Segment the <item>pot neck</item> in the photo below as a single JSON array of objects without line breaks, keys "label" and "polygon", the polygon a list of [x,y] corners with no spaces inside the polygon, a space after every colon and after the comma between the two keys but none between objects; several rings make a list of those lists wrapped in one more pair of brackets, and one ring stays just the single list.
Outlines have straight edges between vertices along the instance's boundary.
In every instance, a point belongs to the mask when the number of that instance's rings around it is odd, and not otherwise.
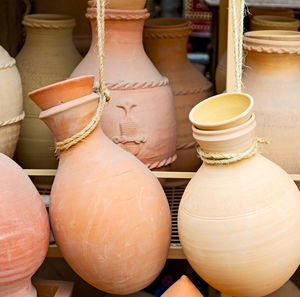
[{"label": "pot neck", "polygon": [[36,296],[36,290],[33,286],[31,282],[31,278],[27,278],[25,279],[21,279],[23,280],[17,282],[11,283],[4,285],[0,283],[0,296],[3,297],[10,297],[14,296],[15,297],[32,296]]},{"label": "pot neck", "polygon": [[[124,10],[106,9],[105,16],[105,47],[107,50],[107,55],[123,55],[127,57],[129,53],[131,55],[134,48],[135,54],[139,51],[144,52],[142,37],[143,28],[145,20],[150,15],[146,9],[142,10]],[[92,29],[92,40],[91,49],[97,49],[97,31],[96,8],[88,8],[87,11],[86,16],[90,21]]]}]

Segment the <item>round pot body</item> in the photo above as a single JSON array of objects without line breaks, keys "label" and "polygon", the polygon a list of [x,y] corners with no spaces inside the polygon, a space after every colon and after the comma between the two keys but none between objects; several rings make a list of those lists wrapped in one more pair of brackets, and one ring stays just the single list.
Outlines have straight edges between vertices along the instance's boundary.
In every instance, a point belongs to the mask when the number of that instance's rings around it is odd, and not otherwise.
[{"label": "round pot body", "polygon": [[[144,8],[147,0],[125,0],[127,1],[121,0],[111,0],[106,2],[106,8],[111,9],[130,10],[140,10]],[[88,1],[88,5],[91,7],[96,7],[96,1],[94,0],[90,1]]]},{"label": "round pot body", "polygon": [[[23,23],[26,29],[26,40],[23,48],[16,58],[18,68],[20,72],[23,86],[24,107],[26,115],[21,128],[20,139],[17,146],[16,157],[17,162],[24,168],[31,169],[55,169],[57,166],[57,161],[54,155],[53,137],[47,126],[41,121],[38,118],[40,110],[27,96],[28,92],[46,85],[52,83],[65,79],[69,76],[81,59],[81,57],[75,48],[72,39],[72,30],[75,25],[75,21],[67,16],[61,15],[56,15],[34,14],[25,16]],[[48,187],[51,182],[48,178],[39,178],[34,181],[40,187]]]},{"label": "round pot body", "polygon": [[287,297],[285,296],[294,297],[300,297],[300,291],[298,287],[291,281],[288,281],[287,283],[278,290],[275,292],[271,294],[266,296],[267,297]]},{"label": "round pot body", "polygon": [[264,30],[283,30],[298,31],[299,26],[299,22],[300,21],[295,18],[286,17],[282,16],[264,15],[259,15],[252,18],[251,17],[250,28],[251,31]]},{"label": "round pot body", "polygon": [[49,240],[49,225],[47,213],[44,205],[39,194],[28,177],[18,165],[10,159],[4,155],[0,153],[0,168],[1,172],[0,179],[1,196],[0,211],[0,245],[1,249],[0,256],[0,297],[36,297],[36,291],[31,283],[31,278],[45,259],[48,248]]},{"label": "round pot body", "polygon": [[180,297],[184,296],[191,297],[203,297],[203,296],[199,291],[193,284],[189,279],[187,276],[182,276],[179,280],[174,283],[161,297]]},{"label": "round pot body", "polygon": [[[230,296],[251,297],[260,297],[272,293],[286,283],[296,270],[299,264],[300,256],[299,246],[300,242],[300,194],[295,184],[288,174],[277,165],[259,154],[251,155],[247,153],[248,158],[224,165],[208,165],[206,160],[186,188],[179,207],[178,222],[179,235],[186,257],[193,268],[205,281],[218,290]],[[193,127],[194,136],[203,152],[221,154],[227,153],[234,154],[247,152],[251,148],[255,150],[255,119],[254,114],[249,120],[232,128],[217,130],[201,130]],[[222,122],[227,111],[225,102],[222,113],[212,112],[218,110],[218,105],[198,106],[203,111],[210,111],[215,117],[210,120],[215,123]],[[227,117],[234,120],[234,116]]]},{"label": "round pot body", "polygon": [[[298,94],[300,91],[300,71],[297,66],[300,61],[300,35],[295,35],[295,40],[285,40],[285,36],[280,37],[283,40],[268,40],[256,35],[256,31],[245,35],[244,48],[246,52],[245,68],[243,78],[244,91],[252,95],[255,101],[254,110],[257,120],[257,134],[261,137],[271,138],[272,143],[261,149],[263,155],[267,157],[281,166],[289,173],[300,173],[300,161],[298,154],[300,147],[300,140],[298,134],[300,127],[300,103],[298,99]],[[280,36],[280,30],[275,35]]]},{"label": "round pot body", "polygon": [[[68,150],[60,152],[60,157],[58,169],[51,192],[50,213],[55,239],[64,257],[73,270],[77,273],[86,281],[97,288],[107,293],[123,295],[130,294],[141,290],[153,282],[164,266],[167,256],[170,242],[171,228],[170,212],[167,200],[163,190],[157,179],[139,160],[113,143],[105,136],[99,126],[88,137]],[[59,83],[33,93],[29,96],[43,109],[43,100],[52,103],[47,109],[41,113],[41,117],[48,125],[58,141],[66,139],[81,131],[91,120],[95,113],[99,97],[92,92],[94,77],[88,76]],[[76,87],[86,84],[90,86],[87,93],[83,92],[85,86],[76,92]]]},{"label": "round pot body", "polygon": [[[173,96],[168,79],[162,76],[153,65],[145,53],[142,42],[142,34],[144,22],[149,15],[148,10],[116,10],[106,9],[104,72],[106,84],[110,91],[111,99],[104,110],[101,122],[104,133],[117,144],[134,155],[151,169],[155,169],[167,166],[174,162],[176,158],[176,122]],[[93,39],[91,47],[87,55],[74,71],[71,77],[90,74],[95,75],[96,79],[95,87],[98,85],[99,64],[97,54],[97,37],[96,8],[89,8],[86,15],[90,20],[93,33]]]},{"label": "round pot body", "polygon": [[177,145],[176,147],[177,159],[171,166],[171,171],[195,171],[199,168],[201,161],[197,156],[195,148],[195,141],[192,136],[188,115],[193,106],[212,95],[212,84],[191,64],[187,58],[187,43],[190,32],[188,24],[185,20],[176,18],[160,18],[147,21],[144,28],[144,45],[147,54],[160,73],[168,77],[174,96],[176,113],[177,127]]},{"label": "round pot body", "polygon": [[21,122],[24,116],[23,109],[22,87],[19,73],[16,66],[16,61],[6,52],[4,48],[0,46],[0,119],[0,152],[12,158],[14,154],[20,132]]}]

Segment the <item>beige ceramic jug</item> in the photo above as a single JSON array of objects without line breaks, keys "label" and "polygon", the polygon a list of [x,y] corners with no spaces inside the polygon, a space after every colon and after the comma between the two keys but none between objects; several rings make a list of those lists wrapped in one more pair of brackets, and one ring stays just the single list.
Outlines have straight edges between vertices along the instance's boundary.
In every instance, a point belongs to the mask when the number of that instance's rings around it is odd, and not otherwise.
[{"label": "beige ceramic jug", "polygon": [[[67,150],[60,151],[58,169],[51,192],[50,213],[55,239],[64,257],[73,270],[89,283],[99,289],[108,293],[125,295],[133,293],[143,289],[154,281],[164,266],[167,256],[170,242],[171,232],[170,210],[163,190],[157,179],[146,166],[133,156],[116,145],[105,136],[99,125],[94,131],[81,141]],[[40,117],[49,127],[55,136],[57,144],[79,132],[89,124],[95,114],[100,96],[92,92],[94,80],[94,76],[86,76],[65,81],[48,86],[29,94],[30,98],[43,110]]]},{"label": "beige ceramic jug", "polygon": [[[24,46],[16,58],[18,68],[20,72],[23,86],[24,107],[26,114],[21,130],[20,139],[17,147],[16,156],[16,160],[23,168],[30,169],[54,169],[58,166],[54,153],[53,137],[48,127],[37,118],[41,110],[28,98],[27,93],[41,87],[67,78],[82,58],[75,48],[72,39],[72,31],[75,25],[75,21],[68,16],[47,14],[34,14],[25,16],[23,23],[26,29],[26,40]],[[52,181],[47,178],[35,178],[35,184],[41,188],[49,188]]]},{"label": "beige ceramic jug", "polygon": [[204,162],[185,190],[180,204],[178,218],[179,237],[186,257],[195,271],[214,288],[230,296],[249,297],[260,297],[272,293],[288,281],[298,267],[300,259],[300,193],[290,176],[277,165],[256,152],[262,139],[257,139],[255,131],[256,123],[255,117],[252,113],[253,100],[249,95],[228,93],[216,96],[206,100],[194,107],[190,114],[190,118],[193,125],[193,134],[199,145],[198,152]]}]

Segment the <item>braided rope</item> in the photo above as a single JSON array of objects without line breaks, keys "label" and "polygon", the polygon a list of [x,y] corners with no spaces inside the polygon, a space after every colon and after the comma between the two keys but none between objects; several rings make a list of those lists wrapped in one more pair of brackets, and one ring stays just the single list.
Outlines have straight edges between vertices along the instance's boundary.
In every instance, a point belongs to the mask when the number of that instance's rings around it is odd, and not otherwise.
[{"label": "braided rope", "polygon": [[83,140],[89,136],[95,129],[98,125],[100,121],[103,110],[106,102],[110,100],[110,96],[108,91],[105,86],[104,79],[104,38],[105,32],[104,28],[105,24],[105,5],[104,0],[97,0],[97,8],[98,44],[99,71],[99,89],[96,91],[99,95],[99,100],[97,109],[95,114],[90,122],[86,127],[76,134],[69,138],[63,141],[56,143],[56,151],[68,150],[71,147],[75,145]]},{"label": "braided rope", "polygon": [[16,65],[16,60],[12,58],[11,58],[9,62],[5,64],[0,65],[0,70],[3,70],[11,68]]},{"label": "braided rope", "polygon": [[230,164],[246,159],[250,158],[255,155],[258,151],[258,144],[263,143],[263,144],[267,144],[271,143],[271,140],[269,140],[262,138],[255,138],[251,147],[244,152],[238,153],[215,153],[205,152],[199,147],[201,146],[197,146],[197,149],[198,155],[204,163],[211,165],[226,165]]},{"label": "braided rope", "polygon": [[25,112],[23,111],[21,114],[13,118],[6,121],[0,122],[0,127],[2,127],[13,124],[19,122],[23,120],[25,116]]}]

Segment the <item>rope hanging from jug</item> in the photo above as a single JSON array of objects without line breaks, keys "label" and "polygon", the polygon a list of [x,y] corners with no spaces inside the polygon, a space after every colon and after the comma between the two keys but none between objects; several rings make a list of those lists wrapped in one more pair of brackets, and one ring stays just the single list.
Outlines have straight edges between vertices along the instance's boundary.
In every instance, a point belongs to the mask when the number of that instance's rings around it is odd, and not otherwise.
[{"label": "rope hanging from jug", "polygon": [[258,146],[260,143],[265,144],[269,144],[271,141],[267,139],[261,138],[255,138],[250,148],[243,152],[239,153],[212,153],[203,151],[200,147],[201,146],[197,146],[197,149],[198,155],[204,163],[211,165],[225,165],[230,164],[246,159],[250,158],[255,155],[258,151]]},{"label": "rope hanging from jug", "polygon": [[[238,93],[242,92],[242,82],[243,60],[243,40],[244,20],[244,16],[245,2],[244,0],[240,0],[240,7],[238,7],[237,2],[237,0],[232,0],[232,15],[234,43],[234,52],[235,68],[236,90]],[[238,17],[238,13],[239,11],[239,15]]]},{"label": "rope hanging from jug", "polygon": [[67,150],[71,147],[75,145],[89,136],[95,129],[98,125],[100,121],[103,110],[106,102],[110,100],[109,92],[106,88],[104,80],[104,47],[105,25],[105,0],[97,0],[97,23],[98,31],[97,29],[98,39],[98,47],[99,69],[99,87],[96,91],[99,96],[99,100],[96,112],[89,124],[79,132],[71,137],[65,140],[60,142],[56,142],[56,151],[60,151]]}]

